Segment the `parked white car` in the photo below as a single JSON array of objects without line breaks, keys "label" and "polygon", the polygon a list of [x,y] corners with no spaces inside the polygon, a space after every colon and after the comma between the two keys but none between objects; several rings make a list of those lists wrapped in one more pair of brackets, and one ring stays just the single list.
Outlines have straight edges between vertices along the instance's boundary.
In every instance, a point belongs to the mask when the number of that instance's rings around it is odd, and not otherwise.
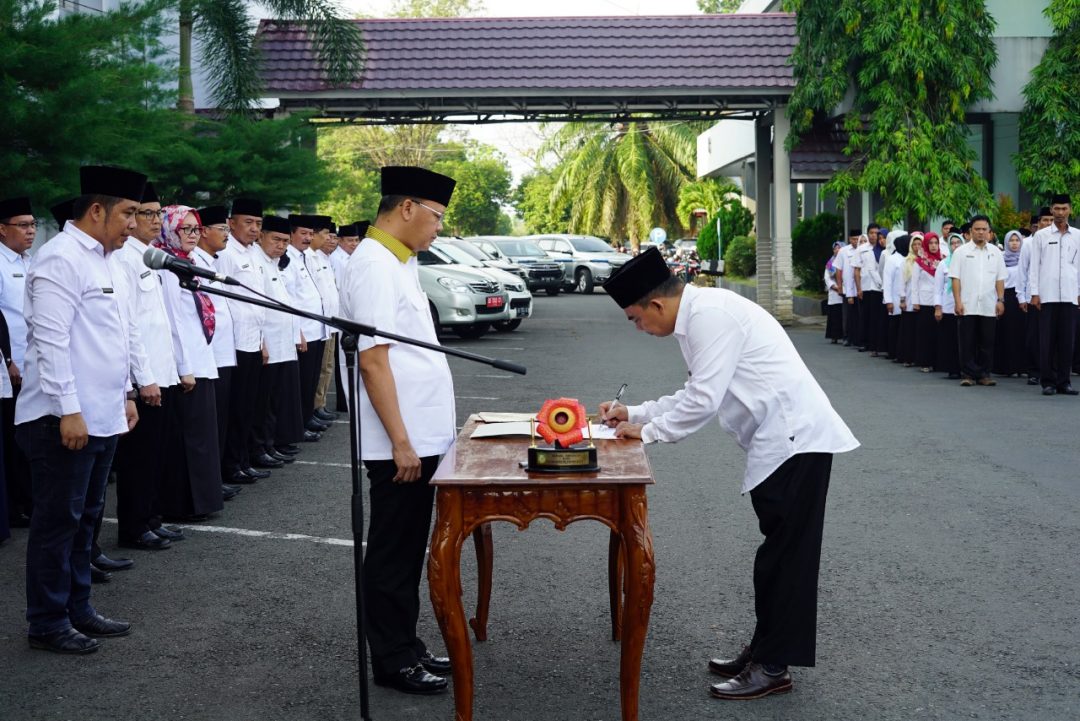
[{"label": "parked white car", "polygon": [[432,246],[432,250],[445,256],[452,262],[484,273],[491,276],[503,286],[509,297],[510,319],[493,322],[494,329],[501,332],[509,332],[519,327],[524,319],[531,316],[533,299],[524,279],[512,273],[493,267],[487,266],[462,246],[467,246],[474,249],[471,245],[463,242],[459,244],[447,241],[436,241]]},{"label": "parked white car", "polygon": [[435,328],[446,327],[462,338],[477,338],[485,334],[492,324],[511,320],[508,294],[501,284],[485,272],[452,263],[438,251],[428,250],[418,252],[418,273],[422,289],[428,298]]}]

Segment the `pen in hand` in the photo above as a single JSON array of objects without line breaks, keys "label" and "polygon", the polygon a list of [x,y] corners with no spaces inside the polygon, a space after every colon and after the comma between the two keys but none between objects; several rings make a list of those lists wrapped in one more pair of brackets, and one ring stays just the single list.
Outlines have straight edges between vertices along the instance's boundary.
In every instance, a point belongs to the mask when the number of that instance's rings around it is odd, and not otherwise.
[{"label": "pen in hand", "polygon": [[608,419],[606,416],[612,412],[618,404],[620,399],[627,387],[627,383],[623,383],[618,390],[611,403],[606,414],[603,420],[607,421]]}]

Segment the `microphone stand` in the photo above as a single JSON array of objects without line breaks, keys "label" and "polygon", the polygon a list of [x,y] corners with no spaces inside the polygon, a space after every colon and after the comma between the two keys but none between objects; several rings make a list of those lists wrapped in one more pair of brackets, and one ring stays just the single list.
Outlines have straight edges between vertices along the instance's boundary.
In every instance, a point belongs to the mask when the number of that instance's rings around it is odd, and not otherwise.
[{"label": "microphone stand", "polygon": [[374,327],[338,317],[328,317],[294,308],[279,302],[242,295],[201,284],[190,274],[186,274],[175,268],[168,268],[180,277],[180,287],[193,291],[199,291],[317,321],[342,331],[342,346],[345,351],[348,376],[351,478],[352,482],[351,512],[357,627],[359,684],[360,688],[360,713],[363,721],[370,721],[368,689],[363,574],[363,546],[364,528],[361,465],[361,421],[358,401],[359,373],[357,358],[357,339],[359,335],[376,336],[485,364],[502,370],[525,375],[526,368],[520,365],[379,330]]}]

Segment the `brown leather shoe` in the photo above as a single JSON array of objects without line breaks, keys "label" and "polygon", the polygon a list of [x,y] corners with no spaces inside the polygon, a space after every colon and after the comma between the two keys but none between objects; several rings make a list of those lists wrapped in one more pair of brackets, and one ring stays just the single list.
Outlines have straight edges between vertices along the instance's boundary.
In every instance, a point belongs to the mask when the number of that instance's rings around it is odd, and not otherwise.
[{"label": "brown leather shoe", "polygon": [[750,700],[760,698],[775,693],[783,693],[790,692],[793,687],[792,677],[786,669],[782,674],[773,677],[765,672],[763,666],[756,662],[751,662],[736,676],[727,681],[712,685],[710,690],[711,696],[726,700]]},{"label": "brown leather shoe", "polygon": [[738,675],[750,662],[751,658],[750,648],[748,645],[743,647],[738,656],[733,659],[719,659],[721,658],[710,659],[708,663],[708,668],[710,672],[724,678],[732,678]]},{"label": "brown leather shoe", "polygon": [[987,377],[983,377],[977,381],[978,385],[983,386],[996,386],[997,384],[995,380],[991,378]]}]

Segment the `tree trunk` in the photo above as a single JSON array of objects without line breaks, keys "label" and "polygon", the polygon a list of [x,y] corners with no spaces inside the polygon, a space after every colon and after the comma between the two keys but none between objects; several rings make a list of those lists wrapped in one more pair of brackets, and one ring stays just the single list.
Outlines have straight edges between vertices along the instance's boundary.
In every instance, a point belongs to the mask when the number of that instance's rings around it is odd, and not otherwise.
[{"label": "tree trunk", "polygon": [[195,107],[192,79],[192,37],[194,17],[193,6],[193,0],[180,0],[179,7],[179,82],[177,108],[182,112],[194,115]]}]

